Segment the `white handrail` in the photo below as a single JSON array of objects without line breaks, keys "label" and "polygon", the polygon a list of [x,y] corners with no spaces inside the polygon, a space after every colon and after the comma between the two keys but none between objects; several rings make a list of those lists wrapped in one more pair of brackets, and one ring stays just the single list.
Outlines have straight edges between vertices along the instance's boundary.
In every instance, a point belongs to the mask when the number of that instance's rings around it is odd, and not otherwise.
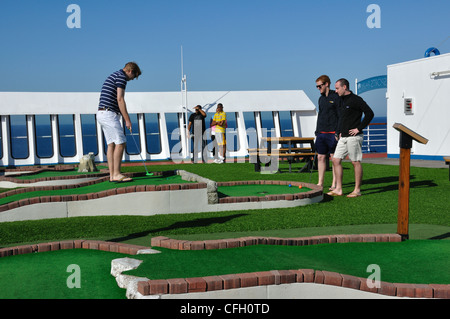
[{"label": "white handrail", "polygon": [[448,70],[446,71],[434,72],[430,74],[430,77],[438,77],[442,75],[445,75],[450,74],[450,70]]}]

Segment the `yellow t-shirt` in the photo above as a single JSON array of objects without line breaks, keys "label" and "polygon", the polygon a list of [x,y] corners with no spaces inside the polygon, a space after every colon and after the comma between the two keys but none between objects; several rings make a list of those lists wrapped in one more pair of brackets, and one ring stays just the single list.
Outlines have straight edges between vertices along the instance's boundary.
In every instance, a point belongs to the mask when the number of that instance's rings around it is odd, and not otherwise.
[{"label": "yellow t-shirt", "polygon": [[221,112],[219,113],[215,113],[214,118],[213,116],[213,121],[217,122],[224,121],[223,126],[216,125],[215,128],[215,132],[220,133],[224,133],[225,131],[226,125],[225,127],[226,119],[226,114],[225,112]]}]

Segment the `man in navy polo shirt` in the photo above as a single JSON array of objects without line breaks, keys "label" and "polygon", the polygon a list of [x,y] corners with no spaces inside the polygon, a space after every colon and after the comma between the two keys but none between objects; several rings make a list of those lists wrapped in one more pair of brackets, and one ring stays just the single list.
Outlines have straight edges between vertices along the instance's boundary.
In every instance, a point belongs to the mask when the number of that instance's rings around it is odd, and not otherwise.
[{"label": "man in navy polo shirt", "polygon": [[133,62],[128,62],[124,68],[113,73],[104,82],[101,92],[97,116],[97,120],[102,127],[107,144],[107,158],[110,175],[110,181],[121,182],[131,181],[131,179],[126,177],[121,174],[121,163],[123,154],[126,144],[126,138],[120,120],[121,115],[125,122],[125,126],[131,130],[131,123],[124,97],[127,81],[136,79],[141,75],[141,71],[138,65]]},{"label": "man in navy polo shirt", "polygon": [[[318,102],[319,108],[315,136],[316,134],[316,140],[315,144],[318,155],[318,186],[324,186],[324,180],[327,160],[327,156],[333,157],[337,144],[339,133],[340,107],[341,99],[337,93],[330,89],[330,78],[326,75],[321,75],[316,81],[316,86],[321,95]],[[333,178],[331,186],[329,189],[331,191],[335,189],[336,185],[336,178],[334,168],[333,171]]]}]

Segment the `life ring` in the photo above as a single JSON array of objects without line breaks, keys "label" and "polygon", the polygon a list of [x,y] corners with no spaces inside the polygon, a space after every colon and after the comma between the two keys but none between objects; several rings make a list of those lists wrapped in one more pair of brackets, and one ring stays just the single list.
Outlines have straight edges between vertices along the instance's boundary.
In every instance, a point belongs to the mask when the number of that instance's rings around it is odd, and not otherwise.
[{"label": "life ring", "polygon": [[440,55],[440,53],[438,49],[434,47],[432,47],[428,49],[425,53],[425,57],[430,57],[432,52],[433,53],[435,54],[433,55]]}]

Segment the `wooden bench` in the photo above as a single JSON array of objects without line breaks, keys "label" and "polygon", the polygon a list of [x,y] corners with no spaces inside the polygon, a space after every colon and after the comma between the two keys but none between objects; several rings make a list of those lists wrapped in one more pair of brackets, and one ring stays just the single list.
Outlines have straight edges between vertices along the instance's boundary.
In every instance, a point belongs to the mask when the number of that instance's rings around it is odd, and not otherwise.
[{"label": "wooden bench", "polygon": [[287,151],[281,149],[275,150],[270,150],[263,148],[261,149],[249,149],[250,162],[254,164],[256,172],[260,172],[262,163],[266,164],[271,162],[272,159],[279,160],[287,160],[289,164],[289,172],[292,173],[292,162],[297,159],[302,159],[306,161],[306,165],[303,166],[299,172],[306,170],[310,171],[314,165],[314,161],[316,157],[316,153],[311,151],[311,149],[303,149],[302,152],[290,153]]},{"label": "wooden bench", "polygon": [[444,157],[444,162],[445,160],[446,165],[449,165],[449,182],[450,180],[450,157]]},{"label": "wooden bench", "polygon": [[[291,148],[291,152],[311,152],[311,148]],[[267,149],[263,148],[261,149],[257,148],[248,149],[249,154],[250,153],[255,153],[260,151],[261,150],[263,151]],[[281,153],[289,153],[289,148],[279,148],[281,149],[277,149],[275,150]]]},{"label": "wooden bench", "polygon": [[[260,143],[260,147],[256,149],[249,149],[250,160],[255,166],[255,171],[261,171],[261,162],[268,163],[274,158],[278,160],[283,159],[287,159],[289,166],[289,172],[292,172],[291,165],[294,159],[302,159],[306,161],[306,165],[304,165],[300,171],[301,172],[307,169],[309,171],[313,168],[315,156],[316,155],[314,142],[315,138],[313,137],[262,137]],[[281,148],[271,146],[273,145],[281,145]],[[303,147],[296,147],[301,144]],[[286,144],[288,147],[284,147]],[[306,145],[310,147],[304,147]]]}]

